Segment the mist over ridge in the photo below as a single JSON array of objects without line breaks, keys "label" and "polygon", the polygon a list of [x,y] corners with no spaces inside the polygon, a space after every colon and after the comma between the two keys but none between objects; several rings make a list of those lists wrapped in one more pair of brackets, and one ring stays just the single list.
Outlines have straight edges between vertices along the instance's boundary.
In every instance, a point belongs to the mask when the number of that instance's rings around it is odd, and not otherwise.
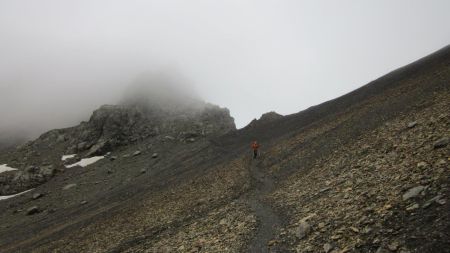
[{"label": "mist over ridge", "polygon": [[120,102],[128,87],[142,73],[162,71],[182,75],[184,81],[195,87],[197,94],[203,100],[229,109],[239,129],[266,112],[273,111],[284,115],[294,113],[351,91],[390,71],[420,58],[448,44],[450,35],[442,26],[450,22],[447,11],[450,7],[448,1],[378,1],[372,4],[353,1],[342,3],[306,1],[229,1],[220,3],[205,1],[189,2],[177,0],[169,1],[71,1],[44,0],[40,1],[1,1],[0,6],[0,32],[1,36],[0,61],[0,136],[23,139],[33,138],[50,129],[73,126],[88,118],[91,112],[103,104],[116,104]]}]

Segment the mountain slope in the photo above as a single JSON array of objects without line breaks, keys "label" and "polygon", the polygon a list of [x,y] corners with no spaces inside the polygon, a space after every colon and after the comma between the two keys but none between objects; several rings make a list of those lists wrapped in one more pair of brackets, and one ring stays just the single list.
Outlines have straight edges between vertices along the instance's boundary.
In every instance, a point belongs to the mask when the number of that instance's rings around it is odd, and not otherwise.
[{"label": "mountain slope", "polygon": [[[165,138],[166,133],[145,136],[142,129],[136,130],[136,135],[146,137],[127,143],[120,143],[100,152],[110,152],[116,159],[103,159],[85,168],[77,167],[64,169],[29,193],[0,202],[0,246],[3,252],[307,252],[446,252],[450,245],[449,190],[450,85],[450,46],[425,58],[393,72],[341,97],[298,113],[282,117],[265,117],[240,130],[221,131],[190,141]],[[30,161],[62,167],[61,155],[72,149],[72,144],[55,145],[57,152],[41,151],[58,139],[56,135],[42,145],[34,144],[29,149],[0,154],[0,162],[25,167],[30,164],[22,159],[24,153],[32,153]],[[262,144],[261,157],[256,160],[250,159],[249,144],[255,138]],[[95,134],[94,142],[78,153],[87,156],[95,145],[103,142],[105,134]],[[226,115],[220,114],[213,121],[228,130],[230,125]],[[25,215],[26,209],[36,205],[43,211],[33,215]],[[37,192],[44,193],[42,197],[33,200],[32,195]],[[128,120],[119,120],[119,126],[127,126]],[[142,153],[132,156],[138,149]]]}]

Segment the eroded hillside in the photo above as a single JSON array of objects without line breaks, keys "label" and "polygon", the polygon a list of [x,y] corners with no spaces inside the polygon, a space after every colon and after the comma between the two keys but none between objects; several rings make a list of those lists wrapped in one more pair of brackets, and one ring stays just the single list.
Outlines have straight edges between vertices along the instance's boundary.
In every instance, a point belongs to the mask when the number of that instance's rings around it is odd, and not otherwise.
[{"label": "eroded hillside", "polygon": [[[325,252],[447,252],[450,247],[449,165],[450,161],[450,48],[447,47],[430,56],[387,75],[347,95],[292,115],[284,116],[270,113],[241,130],[234,130],[227,111],[215,109],[191,118],[177,115],[156,132],[153,125],[156,121],[137,113],[122,113],[98,124],[94,120],[71,129],[51,131],[36,141],[9,153],[2,153],[0,162],[16,166],[22,170],[8,173],[34,173],[25,169],[32,165],[40,169],[52,166],[56,169],[50,177],[36,183],[32,191],[0,202],[0,246],[3,252]],[[78,159],[93,155],[107,155],[103,159],[85,167],[65,168],[60,156],[76,151]],[[249,146],[253,138],[261,142],[261,157],[252,161]],[[30,212],[32,207],[39,207],[36,212]],[[184,131],[180,126],[196,131]]]}]

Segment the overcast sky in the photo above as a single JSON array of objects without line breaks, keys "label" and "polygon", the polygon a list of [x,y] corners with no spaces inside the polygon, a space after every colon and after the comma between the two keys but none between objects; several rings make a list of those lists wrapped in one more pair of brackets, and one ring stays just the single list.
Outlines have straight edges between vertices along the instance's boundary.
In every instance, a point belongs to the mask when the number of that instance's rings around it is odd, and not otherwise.
[{"label": "overcast sky", "polygon": [[212,1],[178,0],[145,1],[129,0],[0,0],[0,128],[33,128],[36,132],[73,125],[88,117],[91,111],[102,104],[116,101],[126,86],[141,72],[171,69],[187,79],[205,100],[230,109],[238,127],[242,127],[265,112],[274,110],[282,114],[290,114],[344,94],[372,80],[441,48],[450,43],[450,1],[427,0],[327,1],[237,0]]}]

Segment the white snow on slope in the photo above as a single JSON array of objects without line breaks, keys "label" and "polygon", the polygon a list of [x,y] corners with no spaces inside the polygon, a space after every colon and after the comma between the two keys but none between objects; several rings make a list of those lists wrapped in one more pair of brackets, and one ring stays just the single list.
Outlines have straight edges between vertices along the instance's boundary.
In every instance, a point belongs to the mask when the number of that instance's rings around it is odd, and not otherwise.
[{"label": "white snow on slope", "polygon": [[8,195],[0,196],[0,200],[3,200],[18,196],[33,190],[34,189],[30,189],[16,194],[10,195]]},{"label": "white snow on slope", "polygon": [[12,168],[7,166],[7,164],[2,164],[4,165],[0,165],[0,173],[8,171],[13,171],[18,169]]},{"label": "white snow on slope", "polygon": [[104,158],[104,156],[93,156],[95,157],[85,158],[76,163],[72,164],[66,166],[66,168],[70,168],[76,166],[78,166],[85,167],[98,161]]},{"label": "white snow on slope", "polygon": [[65,161],[67,159],[73,158],[77,155],[75,154],[71,154],[69,155],[63,155],[61,159],[63,161]]}]

